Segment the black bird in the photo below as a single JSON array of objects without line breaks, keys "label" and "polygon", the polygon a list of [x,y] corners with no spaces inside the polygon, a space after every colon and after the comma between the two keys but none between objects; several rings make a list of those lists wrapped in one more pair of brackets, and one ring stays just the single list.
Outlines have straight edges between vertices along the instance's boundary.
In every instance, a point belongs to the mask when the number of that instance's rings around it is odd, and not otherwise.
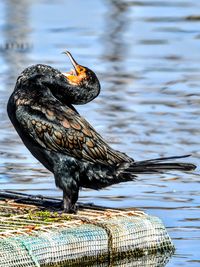
[{"label": "black bird", "polygon": [[111,148],[106,142],[83,117],[81,117],[72,104],[85,104],[97,97],[100,91],[100,84],[97,77],[93,71],[77,63],[69,52],[65,52],[69,57],[72,63],[74,70],[64,74],[57,70],[49,66],[40,64],[28,67],[21,74],[18,78],[13,92],[8,101],[7,109],[9,117],[19,135],[26,146],[35,157],[50,171],[54,174],[56,186],[63,190],[63,204],[65,212],[75,212],[80,187],[85,187],[95,189],[99,189],[120,182],[133,180],[137,173],[147,173],[158,172],[162,170],[175,169],[186,171],[195,169],[195,165],[189,163],[173,162],[162,162],[171,159],[181,158],[186,156],[179,157],[161,158],[150,160],[134,162],[134,160],[127,155]]}]

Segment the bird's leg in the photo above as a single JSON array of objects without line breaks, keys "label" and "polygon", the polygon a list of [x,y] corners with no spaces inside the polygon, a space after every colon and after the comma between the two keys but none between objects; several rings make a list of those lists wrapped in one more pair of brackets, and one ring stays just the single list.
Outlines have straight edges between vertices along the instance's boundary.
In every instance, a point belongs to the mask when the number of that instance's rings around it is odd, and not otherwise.
[{"label": "bird's leg", "polygon": [[55,171],[55,178],[56,186],[63,190],[63,209],[65,213],[76,213],[77,211],[76,203],[78,199],[79,189],[79,173],[74,171],[73,164],[73,162],[70,162],[71,166],[69,169],[65,161],[64,160],[64,164],[61,160],[57,166],[58,167]]},{"label": "bird's leg", "polygon": [[68,212],[70,208],[69,209],[70,205],[70,200],[64,191],[63,192],[63,210],[65,213],[69,213]]}]

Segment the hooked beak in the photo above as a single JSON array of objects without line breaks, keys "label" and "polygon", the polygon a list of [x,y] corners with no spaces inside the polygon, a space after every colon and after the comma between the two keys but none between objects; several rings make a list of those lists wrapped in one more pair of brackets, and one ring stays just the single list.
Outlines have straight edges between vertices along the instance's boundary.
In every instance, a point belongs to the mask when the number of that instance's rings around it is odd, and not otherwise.
[{"label": "hooked beak", "polygon": [[64,51],[63,54],[66,54],[69,58],[75,70],[77,76],[78,72],[77,74],[77,68],[78,64],[73,57],[69,51]]}]

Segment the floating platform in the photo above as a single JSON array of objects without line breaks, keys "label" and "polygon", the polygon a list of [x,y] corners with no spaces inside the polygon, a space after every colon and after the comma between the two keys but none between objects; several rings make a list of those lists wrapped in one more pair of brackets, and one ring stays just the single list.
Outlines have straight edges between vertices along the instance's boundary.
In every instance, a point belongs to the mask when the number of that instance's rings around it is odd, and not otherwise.
[{"label": "floating platform", "polygon": [[107,208],[91,205],[80,205],[79,210],[77,214],[68,214],[60,213],[61,200],[39,196],[35,196],[5,191],[0,191],[0,267],[5,267],[74,266],[141,266],[147,267],[160,266],[165,266],[174,249],[172,242],[163,224],[159,218],[145,214],[144,212],[134,209],[115,209]]}]

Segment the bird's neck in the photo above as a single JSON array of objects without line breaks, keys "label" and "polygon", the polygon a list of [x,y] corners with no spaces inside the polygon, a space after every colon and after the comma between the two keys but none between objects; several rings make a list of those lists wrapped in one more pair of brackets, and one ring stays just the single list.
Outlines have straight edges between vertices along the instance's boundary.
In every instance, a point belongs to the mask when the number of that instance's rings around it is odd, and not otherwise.
[{"label": "bird's neck", "polygon": [[85,104],[93,100],[99,93],[100,89],[100,85],[97,78],[96,83],[90,84],[86,84],[83,86],[78,86],[80,85],[75,86],[70,84],[65,76],[59,71],[51,67],[46,65],[38,64],[39,65],[32,66],[25,69],[18,78],[16,85],[15,90],[22,92],[25,92],[32,95],[36,95],[40,94],[45,95],[49,92],[57,99],[64,104]]}]

